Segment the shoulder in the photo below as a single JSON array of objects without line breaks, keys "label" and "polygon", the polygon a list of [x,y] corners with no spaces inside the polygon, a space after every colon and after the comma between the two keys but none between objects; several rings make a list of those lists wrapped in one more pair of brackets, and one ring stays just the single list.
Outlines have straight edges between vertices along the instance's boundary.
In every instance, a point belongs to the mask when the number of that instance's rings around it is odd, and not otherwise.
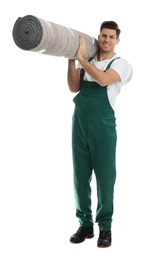
[{"label": "shoulder", "polygon": [[126,81],[128,80],[129,81],[132,77],[133,72],[131,64],[125,59],[123,58],[119,58],[115,60],[114,60],[111,65],[111,68],[115,70],[116,70],[116,72],[120,75],[121,81],[127,82]]},{"label": "shoulder", "polygon": [[111,66],[112,67],[117,67],[125,69],[129,69],[132,70],[132,67],[130,63],[125,59],[119,56],[117,56],[115,60],[113,62]]}]

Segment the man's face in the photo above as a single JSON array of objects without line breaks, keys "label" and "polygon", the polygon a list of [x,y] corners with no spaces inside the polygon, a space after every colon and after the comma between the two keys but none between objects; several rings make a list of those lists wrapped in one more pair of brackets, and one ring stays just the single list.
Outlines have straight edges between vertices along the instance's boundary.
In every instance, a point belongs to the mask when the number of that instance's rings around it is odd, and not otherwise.
[{"label": "man's face", "polygon": [[105,52],[110,52],[114,50],[115,46],[116,45],[117,45],[119,41],[120,40],[115,37],[117,37],[116,34],[116,30],[112,29],[103,28],[101,33],[98,37],[99,45],[100,49]]}]

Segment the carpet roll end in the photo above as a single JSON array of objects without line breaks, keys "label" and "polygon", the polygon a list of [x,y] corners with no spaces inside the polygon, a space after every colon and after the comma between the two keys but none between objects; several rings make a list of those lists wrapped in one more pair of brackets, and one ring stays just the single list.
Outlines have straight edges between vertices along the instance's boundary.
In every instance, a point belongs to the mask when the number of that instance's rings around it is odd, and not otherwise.
[{"label": "carpet roll end", "polygon": [[16,20],[15,24],[14,24],[12,33],[13,39],[16,45],[20,48],[24,50],[31,50],[38,46],[41,41],[43,33],[43,30],[40,22],[35,16],[31,15],[27,15],[22,18],[20,17]]}]

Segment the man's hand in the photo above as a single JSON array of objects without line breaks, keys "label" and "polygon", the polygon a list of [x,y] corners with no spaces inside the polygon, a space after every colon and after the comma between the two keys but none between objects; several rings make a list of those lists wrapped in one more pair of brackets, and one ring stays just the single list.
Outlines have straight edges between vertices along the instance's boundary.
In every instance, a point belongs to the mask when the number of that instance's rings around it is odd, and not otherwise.
[{"label": "man's hand", "polygon": [[87,50],[87,47],[85,39],[81,34],[79,37],[79,46],[78,50],[76,54],[76,56],[78,60],[82,58],[84,58],[85,55]]}]

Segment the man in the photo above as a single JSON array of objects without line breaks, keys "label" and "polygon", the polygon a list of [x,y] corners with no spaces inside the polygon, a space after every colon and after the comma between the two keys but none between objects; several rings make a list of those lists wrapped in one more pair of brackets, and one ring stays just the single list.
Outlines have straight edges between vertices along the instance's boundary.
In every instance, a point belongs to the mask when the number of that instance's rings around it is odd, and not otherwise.
[{"label": "man", "polygon": [[74,99],[75,109],[73,117],[72,140],[73,161],[74,175],[74,188],[76,208],[76,215],[79,220],[80,226],[76,233],[70,237],[70,242],[75,243],[83,242],[87,238],[91,238],[94,236],[93,225],[94,225],[91,208],[91,189],[90,184],[93,170],[96,177],[98,203],[96,213],[96,222],[100,228],[99,237],[97,243],[97,247],[107,247],[111,245],[111,229],[113,210],[113,205],[114,187],[116,176],[116,127],[114,111],[114,106],[115,100],[120,91],[122,86],[129,82],[132,76],[132,69],[130,65],[126,60],[119,57],[115,52],[115,47],[119,42],[120,30],[117,24],[113,21],[104,21],[100,27],[100,34],[98,37],[99,53],[89,61],[84,57],[87,49],[86,43],[84,38],[80,35],[80,44],[77,53],[78,66],[77,67],[74,60],[68,59],[68,83],[69,87],[72,92],[79,92]]}]

